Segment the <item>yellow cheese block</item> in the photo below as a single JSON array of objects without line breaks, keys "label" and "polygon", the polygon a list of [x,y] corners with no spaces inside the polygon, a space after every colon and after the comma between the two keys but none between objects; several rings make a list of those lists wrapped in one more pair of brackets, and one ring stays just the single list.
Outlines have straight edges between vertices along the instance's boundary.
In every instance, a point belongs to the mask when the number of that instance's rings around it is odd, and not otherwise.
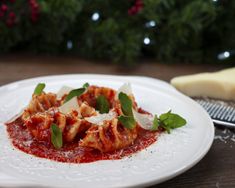
[{"label": "yellow cheese block", "polygon": [[235,66],[234,68],[226,69],[218,72],[210,73],[203,73],[191,75],[176,77],[171,80],[171,84],[183,93],[189,96],[195,97],[199,97],[201,96],[227,100],[235,100]]}]

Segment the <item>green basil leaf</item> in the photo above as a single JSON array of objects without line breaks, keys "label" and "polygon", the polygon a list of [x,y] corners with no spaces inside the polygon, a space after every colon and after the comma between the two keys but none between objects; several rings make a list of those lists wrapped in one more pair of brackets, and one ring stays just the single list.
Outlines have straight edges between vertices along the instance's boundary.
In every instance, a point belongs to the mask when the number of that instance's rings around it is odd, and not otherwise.
[{"label": "green basil leaf", "polygon": [[175,114],[171,113],[167,119],[163,121],[163,123],[172,129],[181,127],[185,125],[186,124],[186,120],[177,114]]},{"label": "green basil leaf", "polygon": [[170,133],[170,128],[167,126],[163,124],[160,126],[162,127],[166,130],[169,135]]},{"label": "green basil leaf", "polygon": [[96,100],[96,108],[101,114],[106,113],[110,112],[109,111],[109,103],[107,99],[104,95],[100,95]]},{"label": "green basil leaf", "polygon": [[154,117],[152,129],[150,130],[154,131],[158,130],[159,124],[160,124],[158,118],[156,114]]},{"label": "green basil leaf", "polygon": [[133,117],[131,116],[122,116],[122,115],[118,117],[118,121],[125,127],[129,129],[131,129],[135,128],[136,124],[136,123]]},{"label": "green basil leaf", "polygon": [[177,114],[171,113],[171,111],[170,111],[166,113],[165,113],[160,116],[160,123],[163,128],[167,130],[168,133],[170,133],[170,129],[173,129],[178,128],[183,126],[187,123],[185,119],[179,115]]},{"label": "green basil leaf", "polygon": [[121,104],[122,111],[125,116],[133,116],[132,107],[132,101],[125,93],[121,92],[120,91],[118,98],[119,96],[119,100]]},{"label": "green basil leaf", "polygon": [[83,84],[83,88],[87,89],[89,87],[89,83],[85,82],[87,83]]},{"label": "green basil leaf", "polygon": [[164,120],[168,119],[169,115],[171,114],[171,110],[170,109],[167,113],[161,114],[159,118],[160,118],[160,121],[164,121]]},{"label": "green basil leaf", "polygon": [[40,95],[43,91],[43,90],[45,87],[46,86],[45,83],[39,83],[34,90],[34,94],[36,95]]},{"label": "green basil leaf", "polygon": [[68,102],[69,100],[76,96],[78,97],[84,93],[86,89],[84,88],[78,88],[80,89],[75,89],[69,92],[69,93],[66,97],[64,103]]},{"label": "green basil leaf", "polygon": [[55,124],[52,124],[50,128],[51,128],[51,141],[54,147],[57,149],[61,148],[63,145],[62,132],[59,127]]}]

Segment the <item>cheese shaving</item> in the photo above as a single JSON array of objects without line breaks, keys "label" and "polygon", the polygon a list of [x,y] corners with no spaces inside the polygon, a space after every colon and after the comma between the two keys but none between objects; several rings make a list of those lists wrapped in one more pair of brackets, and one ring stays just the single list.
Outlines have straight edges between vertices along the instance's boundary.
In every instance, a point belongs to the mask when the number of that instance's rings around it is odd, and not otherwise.
[{"label": "cheese shaving", "polygon": [[68,86],[64,86],[58,91],[57,95],[57,99],[61,99],[65,94],[67,94],[75,88],[72,88]]},{"label": "cheese shaving", "polygon": [[93,124],[98,125],[103,125],[104,121],[109,121],[115,118],[117,115],[115,111],[110,111],[109,113],[99,114],[98,115],[85,118],[85,120]]},{"label": "cheese shaving", "polygon": [[77,97],[73,97],[72,99],[65,103],[61,106],[59,107],[59,111],[64,114],[70,113],[72,110],[77,110],[78,112],[79,108],[78,101],[77,102]]},{"label": "cheese shaving", "polygon": [[142,114],[133,109],[132,108],[134,118],[135,120],[139,125],[141,127],[144,129],[149,130],[151,130],[153,126],[153,123],[154,117],[148,114]]},{"label": "cheese shaving", "polygon": [[126,83],[122,85],[117,91],[116,95],[115,96],[116,101],[118,98],[119,93],[123,92],[124,93],[128,95],[128,96],[131,95],[132,95],[132,91],[131,84],[130,83]]}]

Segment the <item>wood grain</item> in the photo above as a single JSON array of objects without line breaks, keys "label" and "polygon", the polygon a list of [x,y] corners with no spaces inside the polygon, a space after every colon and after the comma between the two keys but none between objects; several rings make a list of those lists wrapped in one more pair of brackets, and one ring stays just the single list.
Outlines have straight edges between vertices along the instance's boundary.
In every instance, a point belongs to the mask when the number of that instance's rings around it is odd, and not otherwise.
[{"label": "wood grain", "polygon": [[[221,65],[201,64],[164,64],[148,61],[140,62],[138,65],[128,69],[114,65],[108,62],[94,62],[81,59],[74,57],[49,57],[22,55],[12,55],[10,56],[0,57],[0,85],[2,85],[15,81],[28,78],[40,76],[60,74],[83,73],[109,74],[116,75],[143,75],[161,79],[167,81],[176,76],[196,73],[208,71],[214,71],[222,69],[233,65],[227,65],[219,64]],[[196,188],[235,188],[235,142],[231,139],[235,133],[234,130],[229,131],[219,128],[216,129],[216,134],[225,137],[229,138],[223,141],[216,139],[207,155],[197,164],[192,168],[183,174],[161,184],[152,186],[152,187],[163,188],[181,188],[185,187]]]}]

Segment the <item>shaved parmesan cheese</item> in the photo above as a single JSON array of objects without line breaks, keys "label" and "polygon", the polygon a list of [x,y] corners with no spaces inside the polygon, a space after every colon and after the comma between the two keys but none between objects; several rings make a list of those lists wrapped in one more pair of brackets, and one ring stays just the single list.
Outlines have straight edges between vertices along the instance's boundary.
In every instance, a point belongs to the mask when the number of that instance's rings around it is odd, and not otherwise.
[{"label": "shaved parmesan cheese", "polygon": [[19,113],[14,116],[6,122],[7,124],[12,122],[19,118],[21,115],[22,117],[22,115],[24,112],[25,108],[23,108]]},{"label": "shaved parmesan cheese", "polygon": [[128,95],[132,95],[132,91],[131,84],[130,83],[126,83],[122,85],[117,91],[115,98],[117,101],[119,93],[123,92],[124,93]]},{"label": "shaved parmesan cheese", "polygon": [[73,88],[67,86],[63,86],[58,92],[57,95],[57,99],[61,99],[64,95],[69,93],[69,92],[73,90]]},{"label": "shaved parmesan cheese", "polygon": [[62,113],[66,114],[71,112],[73,110],[77,110],[78,112],[79,108],[78,101],[77,102],[77,97],[73,97],[72,99],[65,103],[61,106],[59,107],[59,111]]},{"label": "shaved parmesan cheese", "polygon": [[110,111],[109,113],[99,114],[98,115],[85,118],[85,120],[93,124],[98,125],[103,125],[104,121],[108,121],[114,119],[117,115],[115,111]]},{"label": "shaved parmesan cheese", "polygon": [[153,126],[153,123],[154,117],[148,114],[142,114],[138,112],[133,109],[132,108],[134,118],[135,120],[140,126],[141,127],[144,129],[149,130],[151,130]]}]

